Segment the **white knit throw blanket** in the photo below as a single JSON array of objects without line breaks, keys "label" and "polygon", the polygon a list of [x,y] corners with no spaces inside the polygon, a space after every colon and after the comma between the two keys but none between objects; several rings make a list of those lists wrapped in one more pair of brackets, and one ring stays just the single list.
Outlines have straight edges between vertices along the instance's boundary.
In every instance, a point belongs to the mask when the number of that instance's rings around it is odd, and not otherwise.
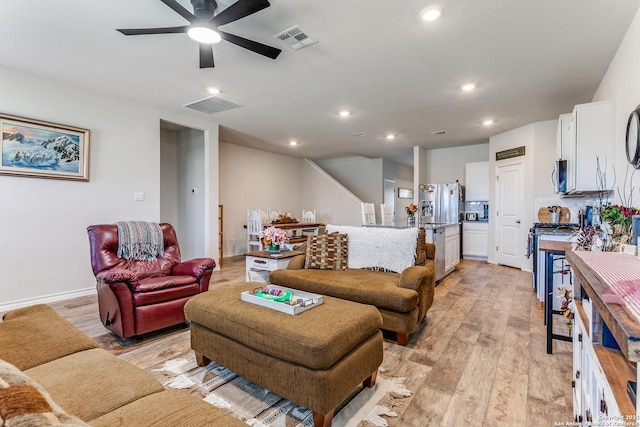
[{"label": "white knit throw blanket", "polygon": [[382,268],[400,273],[405,269],[415,264],[415,260],[418,232],[417,228],[396,229],[390,228],[363,227],[328,225],[326,227],[327,233],[336,232],[348,235],[348,268]]},{"label": "white knit throw blanket", "polygon": [[139,221],[123,221],[115,223],[118,231],[118,249],[117,254],[118,258],[148,261],[154,260],[158,257],[162,256],[164,252],[164,246],[162,229],[158,223]]}]

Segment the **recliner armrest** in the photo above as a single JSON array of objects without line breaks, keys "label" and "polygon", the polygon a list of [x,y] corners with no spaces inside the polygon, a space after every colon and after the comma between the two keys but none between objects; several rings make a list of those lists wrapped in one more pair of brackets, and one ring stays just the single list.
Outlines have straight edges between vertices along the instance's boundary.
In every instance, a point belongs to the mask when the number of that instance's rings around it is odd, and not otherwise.
[{"label": "recliner armrest", "polygon": [[132,271],[127,269],[121,268],[115,268],[99,272],[96,276],[97,280],[101,281],[107,284],[123,283],[127,283],[131,285],[135,285],[138,279],[137,275]]},{"label": "recliner armrest", "polygon": [[172,269],[172,275],[189,275],[195,277],[199,281],[204,276],[206,272],[211,270],[216,267],[216,263],[213,259],[209,258],[197,258],[195,259],[189,260],[175,265]]}]

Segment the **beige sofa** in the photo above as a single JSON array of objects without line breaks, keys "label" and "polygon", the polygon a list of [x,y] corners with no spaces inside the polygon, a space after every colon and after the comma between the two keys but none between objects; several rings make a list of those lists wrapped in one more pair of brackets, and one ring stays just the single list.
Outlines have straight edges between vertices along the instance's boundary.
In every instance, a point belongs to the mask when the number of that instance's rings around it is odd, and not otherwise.
[{"label": "beige sofa", "polygon": [[[272,284],[375,306],[383,317],[383,329],[396,332],[398,344],[407,345],[410,335],[424,318],[434,299],[435,281],[435,245],[425,243],[424,229],[418,229],[415,264],[399,272],[394,272],[357,268],[349,268],[341,270],[310,268],[306,264],[309,259],[307,255],[302,255],[292,258],[287,269],[272,271],[269,280]],[[337,230],[349,234],[349,230],[360,233],[370,234],[372,243],[376,233],[380,232],[380,228],[363,229],[362,227],[333,227]],[[355,252],[352,244],[359,244],[352,238],[349,242],[349,252]],[[331,226],[327,226],[328,231],[332,230]],[[370,242],[367,237],[364,242]]]},{"label": "beige sofa", "polygon": [[0,324],[0,425],[18,425],[41,426],[55,425],[72,426],[199,426],[242,427],[247,425],[223,411],[182,390],[165,390],[162,384],[146,372],[102,349],[92,340],[46,305],[37,305],[5,313]]}]

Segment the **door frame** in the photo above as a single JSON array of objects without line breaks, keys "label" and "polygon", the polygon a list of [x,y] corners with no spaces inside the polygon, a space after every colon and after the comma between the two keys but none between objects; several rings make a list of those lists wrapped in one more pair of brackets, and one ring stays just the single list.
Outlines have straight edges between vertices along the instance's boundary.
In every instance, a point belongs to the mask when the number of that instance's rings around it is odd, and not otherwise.
[{"label": "door frame", "polygon": [[[495,207],[494,209],[495,213],[494,242],[496,247],[495,254],[495,263],[522,269],[524,265],[524,256],[525,240],[527,228],[524,219],[526,217],[525,210],[525,182],[526,164],[525,159],[520,159],[516,160],[508,160],[496,162],[495,167]],[[516,261],[514,266],[512,263],[504,263],[499,247],[501,241],[500,237],[502,232],[501,228],[502,222],[499,218],[500,216],[500,203],[503,199],[503,197],[499,183],[500,171],[504,168],[518,166],[520,173],[518,180],[516,184],[517,221],[521,221],[518,224],[517,235],[515,245],[516,251],[515,255]]]}]

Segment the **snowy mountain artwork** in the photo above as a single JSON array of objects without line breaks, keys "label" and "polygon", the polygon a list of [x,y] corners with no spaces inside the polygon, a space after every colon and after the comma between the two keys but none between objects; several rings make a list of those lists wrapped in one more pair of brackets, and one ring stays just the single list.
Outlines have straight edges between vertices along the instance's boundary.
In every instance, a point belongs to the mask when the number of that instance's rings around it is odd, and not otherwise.
[{"label": "snowy mountain artwork", "polygon": [[0,127],[2,135],[0,173],[5,174],[48,177],[49,178],[74,179],[88,180],[88,130],[73,128],[64,128],[43,122],[34,121],[10,120],[11,116],[4,117],[0,115]]}]

